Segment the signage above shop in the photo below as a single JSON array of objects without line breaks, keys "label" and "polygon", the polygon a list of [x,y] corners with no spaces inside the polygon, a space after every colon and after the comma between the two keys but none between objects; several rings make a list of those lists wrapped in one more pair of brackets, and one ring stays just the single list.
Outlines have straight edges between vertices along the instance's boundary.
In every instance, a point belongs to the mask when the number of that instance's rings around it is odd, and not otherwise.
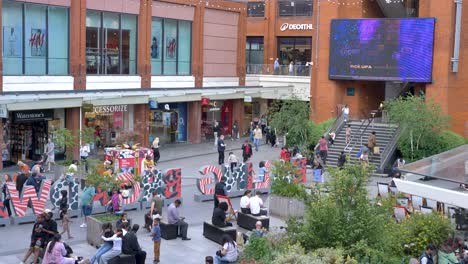
[{"label": "signage above shop", "polygon": [[156,109],[158,108],[158,104],[156,100],[149,100],[148,105],[149,103],[149,108],[152,109]]},{"label": "signage above shop", "polygon": [[280,31],[292,30],[296,30],[300,31],[305,30],[311,30],[313,29],[313,25],[311,24],[297,24],[283,23],[280,27]]},{"label": "signage above shop", "polygon": [[250,96],[244,96],[244,102],[251,103],[252,101],[252,97]]},{"label": "signage above shop", "polygon": [[201,98],[201,104],[204,105],[209,105],[210,103],[210,99],[208,98]]},{"label": "signage above shop", "polygon": [[0,118],[8,118],[8,111],[6,105],[2,104],[1,106],[0,104]]},{"label": "signage above shop", "polygon": [[82,110],[85,112],[92,112],[93,110],[94,105],[90,103],[83,103],[82,106]]},{"label": "signage above shop", "polygon": [[13,122],[35,121],[49,119],[53,119],[53,113],[54,113],[53,109],[47,109],[45,110],[36,110],[18,111],[13,113]]},{"label": "signage above shop", "polygon": [[123,112],[127,112],[128,110],[128,105],[106,105],[102,106],[94,106],[93,108],[93,112],[98,113],[106,113]]}]

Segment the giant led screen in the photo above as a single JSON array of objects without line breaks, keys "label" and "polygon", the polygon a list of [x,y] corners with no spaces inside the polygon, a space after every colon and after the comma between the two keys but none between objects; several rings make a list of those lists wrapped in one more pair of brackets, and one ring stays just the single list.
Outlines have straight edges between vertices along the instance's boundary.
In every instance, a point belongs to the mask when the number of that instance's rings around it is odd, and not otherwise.
[{"label": "giant led screen", "polygon": [[432,82],[432,74],[435,18],[411,18],[409,19],[346,19],[332,20],[331,24],[329,64],[329,79],[358,80],[396,81],[409,82]]}]

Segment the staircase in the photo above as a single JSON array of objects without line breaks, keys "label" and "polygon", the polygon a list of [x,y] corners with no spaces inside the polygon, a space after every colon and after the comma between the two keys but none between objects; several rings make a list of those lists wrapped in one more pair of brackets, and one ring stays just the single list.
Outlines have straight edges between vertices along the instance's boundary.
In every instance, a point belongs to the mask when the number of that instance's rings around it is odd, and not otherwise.
[{"label": "staircase", "polygon": [[[327,165],[331,167],[336,167],[339,155],[343,150],[347,156],[348,154],[348,163],[358,162],[358,158],[356,156],[363,144],[367,144],[368,138],[372,131],[376,131],[377,145],[380,149],[380,155],[369,155],[369,163],[373,165],[378,171],[382,171],[390,160],[392,155],[395,150],[396,144],[398,138],[399,132],[398,126],[391,124],[375,123],[369,119],[370,120],[356,121],[349,121],[343,128],[336,132],[335,143],[329,147],[327,161]],[[349,123],[351,126],[352,131],[350,143],[347,145],[345,141],[345,129]]]}]

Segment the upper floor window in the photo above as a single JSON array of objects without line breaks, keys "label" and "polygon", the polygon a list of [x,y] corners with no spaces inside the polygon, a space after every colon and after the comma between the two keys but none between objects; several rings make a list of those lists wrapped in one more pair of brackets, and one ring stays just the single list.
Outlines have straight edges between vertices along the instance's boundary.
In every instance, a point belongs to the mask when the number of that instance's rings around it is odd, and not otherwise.
[{"label": "upper floor window", "polygon": [[96,11],[88,11],[86,19],[86,52],[87,74],[125,74],[136,75],[137,42],[137,16],[135,15]]},{"label": "upper floor window", "polygon": [[248,8],[248,12],[247,13],[249,17],[264,17],[265,13],[265,3],[263,2],[248,2],[247,4]]},{"label": "upper floor window", "polygon": [[151,32],[151,71],[152,75],[191,75],[191,56],[192,22],[188,21],[169,19],[157,18],[153,18]]},{"label": "upper floor window", "polygon": [[4,1],[2,8],[3,38],[3,49],[2,53],[3,59],[3,71],[5,75],[68,75],[68,42],[69,23],[68,12],[68,8],[34,4],[29,4],[10,1]]},{"label": "upper floor window", "polygon": [[278,12],[279,16],[312,16],[313,3],[312,0],[278,0]]}]

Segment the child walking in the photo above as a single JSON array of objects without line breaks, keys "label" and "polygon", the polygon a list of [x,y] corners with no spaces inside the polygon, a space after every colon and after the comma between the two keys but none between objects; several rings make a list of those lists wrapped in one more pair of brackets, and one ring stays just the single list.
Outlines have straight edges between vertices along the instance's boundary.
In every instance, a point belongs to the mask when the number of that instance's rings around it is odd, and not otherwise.
[{"label": "child walking", "polygon": [[231,173],[233,173],[234,172],[234,168],[236,168],[238,163],[238,159],[236,155],[232,152],[229,153],[228,161],[230,165]]},{"label": "child walking", "polygon": [[153,264],[156,264],[160,262],[160,251],[161,237],[161,233],[159,224],[160,220],[160,215],[158,214],[154,216],[152,234],[152,238],[154,245],[154,259]]},{"label": "child walking", "polygon": [[67,208],[63,208],[60,215],[62,220],[62,224],[63,230],[60,234],[61,235],[67,232],[68,239],[72,239],[74,238],[70,233],[70,223],[72,223],[72,222],[69,215],[68,210]]}]

